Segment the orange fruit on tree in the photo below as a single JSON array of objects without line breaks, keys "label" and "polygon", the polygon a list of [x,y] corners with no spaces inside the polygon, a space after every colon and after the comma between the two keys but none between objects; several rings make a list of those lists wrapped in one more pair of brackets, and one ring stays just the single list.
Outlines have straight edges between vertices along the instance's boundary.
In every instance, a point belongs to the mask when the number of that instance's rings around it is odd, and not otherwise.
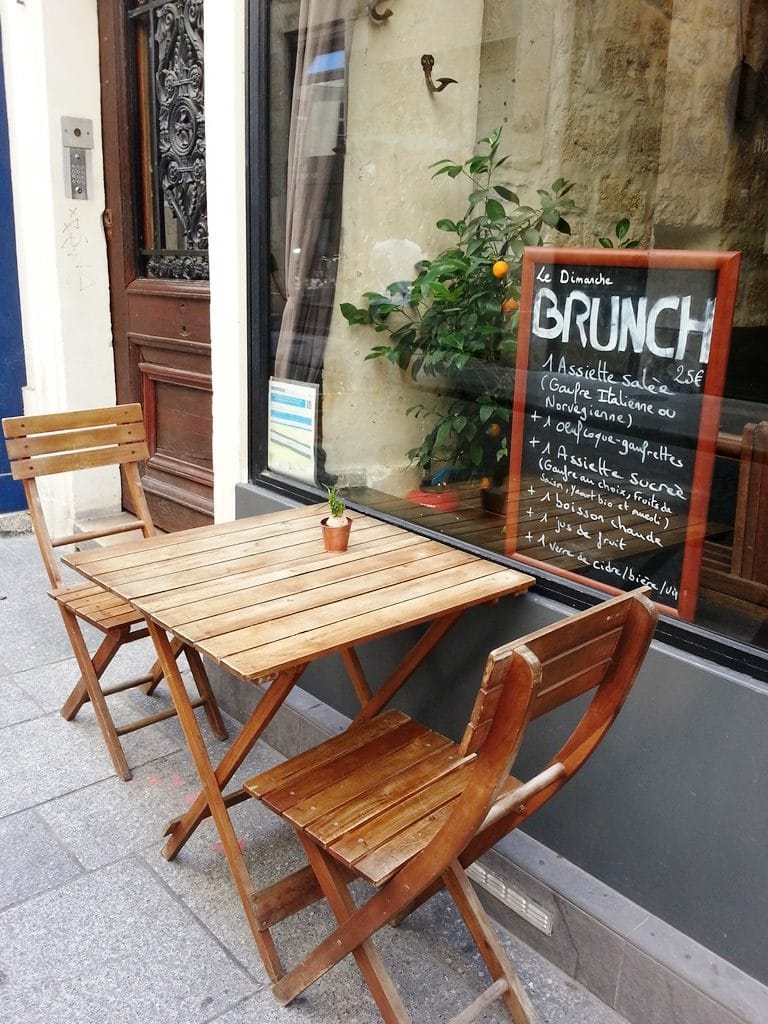
[{"label": "orange fruit on tree", "polygon": [[509,271],[509,265],[507,261],[503,259],[499,259],[493,264],[492,269],[493,276],[498,279],[505,277]]},{"label": "orange fruit on tree", "polygon": [[502,305],[502,310],[504,314],[510,314],[519,308],[519,302],[516,298],[511,296],[504,301]]}]

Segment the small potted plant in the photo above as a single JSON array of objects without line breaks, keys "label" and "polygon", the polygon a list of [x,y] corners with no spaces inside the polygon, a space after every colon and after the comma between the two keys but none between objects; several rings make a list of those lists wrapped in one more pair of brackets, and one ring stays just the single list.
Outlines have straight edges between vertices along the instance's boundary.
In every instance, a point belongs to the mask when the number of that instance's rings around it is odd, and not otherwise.
[{"label": "small potted plant", "polygon": [[327,488],[330,514],[320,520],[323,531],[324,546],[327,551],[343,551],[347,549],[352,520],[345,513],[345,501],[338,493],[337,488],[334,486]]}]

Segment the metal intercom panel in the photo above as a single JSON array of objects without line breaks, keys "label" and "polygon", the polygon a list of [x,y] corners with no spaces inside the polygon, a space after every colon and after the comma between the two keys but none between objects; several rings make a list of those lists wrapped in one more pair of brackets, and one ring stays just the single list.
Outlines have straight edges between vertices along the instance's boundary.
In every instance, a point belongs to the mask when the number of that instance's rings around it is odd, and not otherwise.
[{"label": "metal intercom panel", "polygon": [[68,198],[76,200],[89,199],[92,188],[92,176],[93,122],[89,119],[69,117],[61,117],[62,139],[64,150],[64,167],[65,193]]}]

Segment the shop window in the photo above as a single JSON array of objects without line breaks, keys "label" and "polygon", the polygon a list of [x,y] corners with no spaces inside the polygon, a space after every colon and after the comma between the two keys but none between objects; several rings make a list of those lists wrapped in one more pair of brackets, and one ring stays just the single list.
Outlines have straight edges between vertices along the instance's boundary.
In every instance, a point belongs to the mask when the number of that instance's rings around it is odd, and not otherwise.
[{"label": "shop window", "polygon": [[[761,652],[768,647],[768,190],[768,11],[758,2],[629,3],[486,0],[478,4],[392,5],[390,18],[350,0],[272,0],[269,9],[270,349],[263,389],[270,394],[269,448],[262,468],[286,480],[340,485],[351,501],[535,568],[543,580],[563,587],[627,589],[647,580],[670,618]],[[560,264],[534,255],[541,245],[569,251],[571,293],[538,290],[532,267],[547,273]],[[547,418],[548,469],[524,447],[538,442],[537,417]],[[603,275],[603,306],[593,306],[595,281]]]}]

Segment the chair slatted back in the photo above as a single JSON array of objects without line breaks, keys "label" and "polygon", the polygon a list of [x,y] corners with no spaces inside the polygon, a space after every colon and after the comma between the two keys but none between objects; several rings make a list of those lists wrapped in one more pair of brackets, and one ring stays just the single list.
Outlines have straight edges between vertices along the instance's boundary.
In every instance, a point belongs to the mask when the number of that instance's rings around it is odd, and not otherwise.
[{"label": "chair slatted back", "polygon": [[532,717],[536,718],[601,685],[612,667],[618,646],[624,637],[633,602],[624,598],[617,598],[596,607],[562,625],[558,630],[544,630],[527,638],[526,646],[541,663],[542,677]]},{"label": "chair slatted back", "polygon": [[[49,577],[54,587],[62,586],[60,568],[53,549],[60,546],[97,539],[140,528],[146,537],[155,533],[138,471],[138,463],[150,457],[140,404],[127,404],[120,406],[51,414],[5,418],[2,422],[12,476],[23,484],[34,529]],[[122,466],[138,521],[65,536],[51,537],[45,518],[36,483],[38,477],[114,465]]]},{"label": "chair slatted back", "polygon": [[509,660],[515,650],[510,644],[507,649],[500,648],[490,653],[486,663],[483,676],[470,718],[461,742],[460,751],[462,756],[477,754],[485,742],[495,719],[505,688],[509,682],[510,671]]},{"label": "chair slatted back", "polygon": [[768,516],[768,422],[764,421],[757,424],[747,424],[744,428],[742,435],[731,569],[733,575],[757,582],[768,583],[768,530],[764,527]]},{"label": "chair slatted back", "polygon": [[[506,773],[512,766],[504,763],[504,753],[496,748],[495,733],[499,730],[504,688],[515,684],[515,674],[530,672],[537,680],[529,717],[531,721],[593,690],[592,698],[569,736],[534,778],[532,792],[525,783],[525,797],[502,797],[490,811],[477,839],[471,843],[461,861],[468,864],[528,817],[559,790],[588,759],[605,736],[622,707],[647,652],[656,627],[659,612],[647,596],[648,587],[622,595],[495,650],[488,660],[505,669],[507,675],[500,692],[492,671],[485,670],[490,685],[482,688],[461,746],[464,753],[477,752],[478,760],[487,759]],[[503,791],[503,777],[497,783],[493,800]]]},{"label": "chair slatted back", "polygon": [[[476,702],[462,741],[462,753],[467,754],[479,751],[489,732],[510,670],[507,659],[524,648],[535,658],[539,668],[538,688],[531,715],[534,719],[601,685],[611,667],[633,606],[626,594],[562,622],[556,623],[494,650],[489,656]],[[631,596],[637,596],[642,591],[634,591]]]},{"label": "chair slatted back", "polygon": [[92,467],[111,465],[146,460],[149,456],[141,408],[139,403],[112,408],[89,410],[78,412],[8,418],[2,422],[13,479],[19,480]]}]

